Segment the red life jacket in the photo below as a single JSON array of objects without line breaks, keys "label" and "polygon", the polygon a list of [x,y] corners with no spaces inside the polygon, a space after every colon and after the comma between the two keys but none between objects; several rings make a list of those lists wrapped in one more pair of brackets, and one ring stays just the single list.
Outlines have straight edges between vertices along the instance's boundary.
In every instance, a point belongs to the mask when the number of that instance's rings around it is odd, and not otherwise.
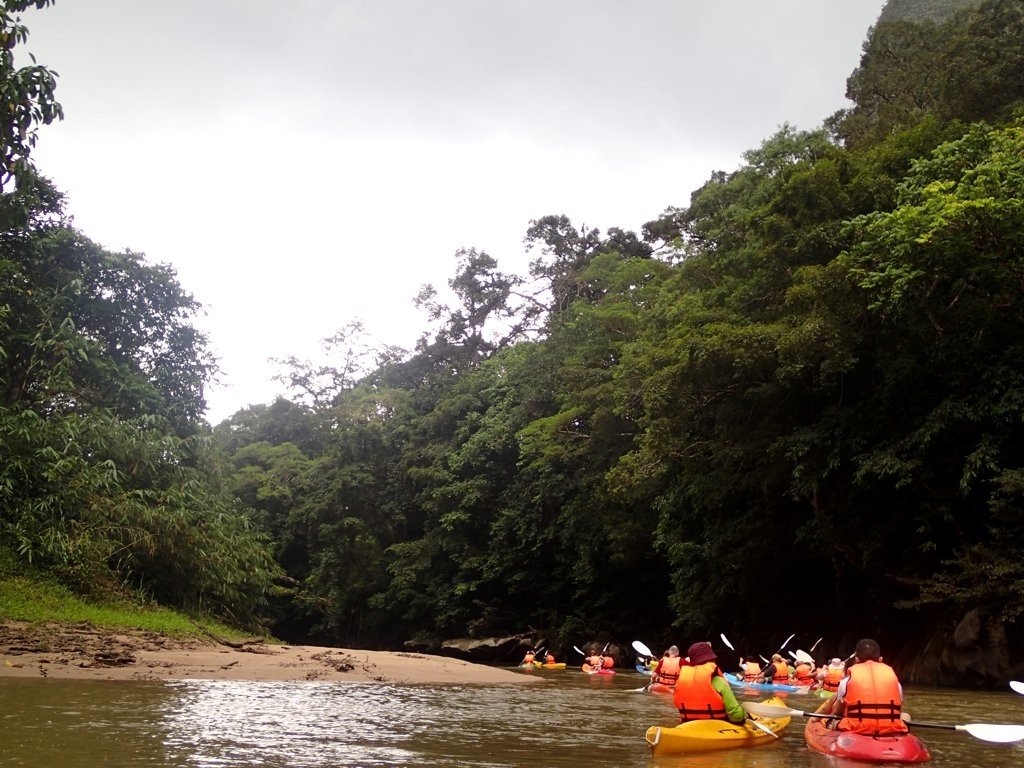
[{"label": "red life jacket", "polygon": [[844,715],[837,727],[841,730],[851,731],[873,735],[904,733],[909,730],[905,722],[900,718],[902,701],[898,679],[892,668],[881,662],[867,661],[855,664],[847,672],[849,677],[844,698]]},{"label": "red life jacket", "polygon": [[653,682],[671,686],[675,686],[678,680],[681,667],[681,659],[678,657],[664,657],[660,661],[655,673]]},{"label": "red life jacket", "polygon": [[743,678],[744,682],[760,682],[763,677],[761,666],[755,662],[746,662],[743,666],[744,673]]},{"label": "red life jacket", "polygon": [[615,664],[614,658],[610,656],[601,656],[602,664],[602,668],[606,669],[610,669],[614,668]]},{"label": "red life jacket", "polygon": [[840,683],[845,674],[844,668],[836,668],[829,666],[822,684],[823,689],[833,693],[837,691]]},{"label": "red life jacket", "polygon": [[794,678],[797,685],[809,685],[814,682],[813,667],[805,662],[801,662],[796,665],[794,672]]},{"label": "red life jacket", "polygon": [[774,671],[772,679],[773,684],[789,684],[789,669],[787,664],[784,662],[774,662]]},{"label": "red life jacket", "polygon": [[727,719],[726,713],[722,697],[711,685],[711,680],[718,667],[713,661],[697,666],[686,666],[681,668],[674,692],[674,703],[680,714],[680,721],[685,721],[705,719]]}]

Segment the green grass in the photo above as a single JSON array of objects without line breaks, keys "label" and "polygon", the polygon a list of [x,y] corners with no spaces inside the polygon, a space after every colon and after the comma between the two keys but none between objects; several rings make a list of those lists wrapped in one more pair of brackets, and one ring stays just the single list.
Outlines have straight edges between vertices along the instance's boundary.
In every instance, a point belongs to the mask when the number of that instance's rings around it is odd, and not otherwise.
[{"label": "green grass", "polygon": [[8,553],[0,552],[0,621],[52,622],[89,622],[98,627],[110,629],[143,629],[176,637],[205,636],[196,626],[197,623],[220,638],[239,640],[252,635],[207,618],[193,618],[179,612],[159,606],[123,599],[96,601],[81,597],[43,573],[28,573],[16,566]]}]

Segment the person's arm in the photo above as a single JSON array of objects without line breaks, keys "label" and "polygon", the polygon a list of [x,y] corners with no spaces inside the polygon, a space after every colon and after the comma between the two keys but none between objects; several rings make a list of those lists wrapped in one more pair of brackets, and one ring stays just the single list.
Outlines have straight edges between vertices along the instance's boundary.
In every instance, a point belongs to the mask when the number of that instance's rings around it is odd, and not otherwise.
[{"label": "person's arm", "polygon": [[722,696],[724,706],[728,720],[733,723],[742,723],[746,718],[746,713],[737,700],[729,684],[724,677],[716,675],[711,680],[712,687]]}]

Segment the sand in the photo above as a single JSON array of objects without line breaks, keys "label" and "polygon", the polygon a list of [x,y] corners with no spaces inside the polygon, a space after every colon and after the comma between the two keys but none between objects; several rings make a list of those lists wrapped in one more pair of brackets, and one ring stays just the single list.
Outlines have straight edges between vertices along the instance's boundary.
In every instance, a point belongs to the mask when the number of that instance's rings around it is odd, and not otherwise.
[{"label": "sand", "polygon": [[271,644],[255,641],[230,646],[200,639],[181,640],[146,631],[104,631],[88,623],[68,624],[0,623],[0,677],[40,677],[62,679],[137,680],[218,679],[222,680],[384,682],[388,683],[517,684],[534,682],[538,679],[515,671],[428,654],[398,652],[355,650],[341,648]]}]

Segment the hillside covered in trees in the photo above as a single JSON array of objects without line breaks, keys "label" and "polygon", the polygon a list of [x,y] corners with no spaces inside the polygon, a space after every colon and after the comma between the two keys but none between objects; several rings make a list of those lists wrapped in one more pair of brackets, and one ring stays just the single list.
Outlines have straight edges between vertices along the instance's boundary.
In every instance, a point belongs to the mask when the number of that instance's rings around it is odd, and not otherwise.
[{"label": "hillside covered in trees", "polygon": [[580,228],[558,213],[531,221],[525,238],[534,258],[528,275],[507,274],[485,251],[460,250],[448,303],[428,288],[417,298],[430,323],[414,350],[370,349],[354,324],[328,341],[330,366],[286,362],[289,398],[241,411],[212,429],[203,422],[202,388],[214,369],[192,320],[198,307],[168,269],[98,248],[64,218],[60,195],[31,167],[29,126],[59,117],[45,67],[14,71],[8,55],[0,77],[19,86],[0,93],[5,162],[0,270],[0,445],[0,542],[24,560],[43,564],[80,588],[108,585],[245,622],[267,621],[280,634],[372,648],[535,630],[567,648],[584,637],[665,640],[720,634],[764,645],[791,632],[843,640],[869,631],[887,642],[922,646],[974,609],[1022,655],[1024,517],[1024,6],[1011,0],[928,4],[928,17],[909,21],[892,0],[865,42],[863,59],[846,84],[851,106],[809,132],[786,126],[747,153],[739,171],[715,174],[681,207],[670,207],[637,232]]}]

